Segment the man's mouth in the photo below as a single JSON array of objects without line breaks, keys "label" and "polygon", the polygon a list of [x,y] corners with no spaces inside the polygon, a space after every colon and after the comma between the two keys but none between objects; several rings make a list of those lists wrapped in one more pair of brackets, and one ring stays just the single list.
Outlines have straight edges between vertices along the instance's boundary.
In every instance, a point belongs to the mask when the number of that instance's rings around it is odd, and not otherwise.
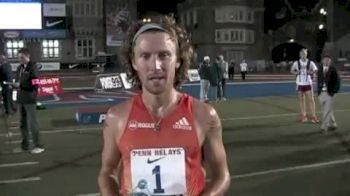
[{"label": "man's mouth", "polygon": [[148,80],[158,80],[165,79],[165,77],[161,76],[153,76],[148,78],[150,79]]}]

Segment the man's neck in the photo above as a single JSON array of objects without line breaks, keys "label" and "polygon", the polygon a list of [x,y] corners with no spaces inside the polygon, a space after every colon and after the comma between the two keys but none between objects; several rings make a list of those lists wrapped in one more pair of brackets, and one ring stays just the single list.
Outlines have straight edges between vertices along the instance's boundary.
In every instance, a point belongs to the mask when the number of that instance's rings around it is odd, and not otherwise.
[{"label": "man's neck", "polygon": [[142,94],[142,98],[143,102],[148,110],[153,114],[160,117],[164,117],[168,112],[170,108],[171,108],[178,103],[179,97],[179,93],[173,88],[167,92],[157,95],[152,94],[145,90],[144,90]]}]

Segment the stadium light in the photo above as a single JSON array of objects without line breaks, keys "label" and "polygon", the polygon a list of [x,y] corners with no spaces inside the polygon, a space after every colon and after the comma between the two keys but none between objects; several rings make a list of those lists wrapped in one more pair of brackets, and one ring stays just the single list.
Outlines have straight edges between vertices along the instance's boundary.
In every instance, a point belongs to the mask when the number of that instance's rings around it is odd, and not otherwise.
[{"label": "stadium light", "polygon": [[144,18],[142,19],[143,23],[150,23],[151,22],[151,18]]},{"label": "stadium light", "polygon": [[320,30],[324,29],[325,25],[323,24],[321,24],[318,26],[319,30]]}]

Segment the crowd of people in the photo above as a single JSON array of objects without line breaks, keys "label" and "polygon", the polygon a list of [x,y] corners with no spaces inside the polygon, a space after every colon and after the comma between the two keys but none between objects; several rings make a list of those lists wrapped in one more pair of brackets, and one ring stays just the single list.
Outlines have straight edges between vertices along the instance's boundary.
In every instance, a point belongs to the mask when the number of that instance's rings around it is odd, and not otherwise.
[{"label": "crowd of people", "polygon": [[[218,102],[226,100],[226,84],[227,80],[233,80],[234,78],[235,61],[231,60],[230,64],[224,60],[224,56],[221,54],[215,57],[215,62],[211,63],[209,55],[203,58],[203,62],[200,63],[198,67],[198,71],[200,78],[200,100],[205,102],[209,102],[209,100],[213,100]],[[246,74],[248,71],[248,65],[244,59],[240,64],[240,71],[243,82],[246,78]]]}]

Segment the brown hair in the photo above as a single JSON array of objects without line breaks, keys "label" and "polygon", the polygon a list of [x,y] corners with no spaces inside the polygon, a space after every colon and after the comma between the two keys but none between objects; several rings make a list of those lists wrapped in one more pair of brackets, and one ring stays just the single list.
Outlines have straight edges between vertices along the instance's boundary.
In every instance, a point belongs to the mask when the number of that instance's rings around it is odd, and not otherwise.
[{"label": "brown hair", "polygon": [[[164,16],[160,16],[158,20],[154,22],[165,30],[170,36],[174,38],[177,43],[177,61],[180,63],[180,67],[176,70],[175,75],[174,86],[175,88],[179,87],[184,80],[187,79],[187,71],[193,62],[194,58],[194,52],[192,47],[188,36],[185,30],[176,23],[174,17]],[[131,80],[132,84],[136,86],[140,89],[142,85],[137,73],[134,69],[132,65],[132,60],[134,57],[134,45],[133,40],[135,35],[140,28],[146,24],[141,21],[138,21],[129,27],[126,37],[121,48],[121,61],[123,65],[127,68],[128,78]],[[160,30],[154,29],[149,31],[162,31]]]}]

